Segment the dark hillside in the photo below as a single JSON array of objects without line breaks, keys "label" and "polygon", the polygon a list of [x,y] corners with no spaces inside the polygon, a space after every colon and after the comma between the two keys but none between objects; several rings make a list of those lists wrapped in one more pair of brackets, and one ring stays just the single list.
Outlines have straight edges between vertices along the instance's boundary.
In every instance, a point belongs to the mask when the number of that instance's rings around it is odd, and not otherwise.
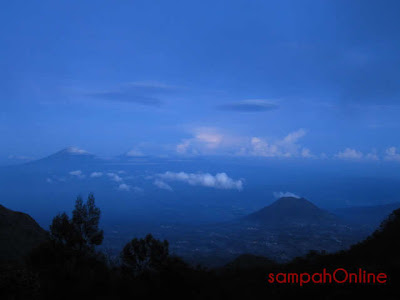
[{"label": "dark hillside", "polygon": [[1,205],[0,206],[0,260],[20,260],[32,250],[36,246],[46,240],[47,236],[47,232],[38,225],[34,219],[27,214],[10,210]]}]

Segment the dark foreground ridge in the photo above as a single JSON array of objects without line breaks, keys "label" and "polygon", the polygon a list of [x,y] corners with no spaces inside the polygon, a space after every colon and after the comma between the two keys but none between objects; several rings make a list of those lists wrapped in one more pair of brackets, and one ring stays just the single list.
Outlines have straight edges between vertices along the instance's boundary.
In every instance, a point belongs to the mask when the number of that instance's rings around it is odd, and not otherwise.
[{"label": "dark foreground ridge", "polygon": [[[16,224],[26,224],[22,228],[37,228],[31,232],[38,232],[36,243],[43,242],[28,254],[16,251],[25,258],[17,263],[3,257],[0,269],[0,299],[159,299],[169,297],[176,299],[400,299],[400,267],[400,209],[395,210],[370,237],[347,250],[331,254],[312,251],[306,256],[295,259],[288,263],[280,264],[262,256],[242,255],[222,268],[211,270],[189,266],[179,258],[170,255],[168,242],[156,240],[150,235],[141,239],[133,238],[121,251],[119,258],[111,258],[95,249],[102,242],[103,234],[98,225],[100,210],[94,205],[94,198],[91,194],[86,202],[78,199],[71,217],[64,213],[55,217],[50,228],[48,240],[45,233],[28,215],[12,212],[13,221],[8,223],[10,211],[2,207],[1,220],[2,228],[0,232],[2,241],[9,241],[16,234],[23,241],[27,236],[17,234],[23,231],[13,229]],[[301,287],[295,284],[272,284],[267,282],[269,273],[315,273],[323,270],[332,271],[338,268],[343,268],[354,273],[360,268],[369,272],[387,274],[389,280],[384,284],[341,284],[335,283],[327,285],[310,283]],[[310,211],[320,212],[310,205]],[[287,199],[277,205],[295,200]],[[24,244],[18,243],[22,248],[26,248]]]},{"label": "dark foreground ridge", "polygon": [[4,207],[5,206],[0,205],[0,260],[20,260],[30,252],[35,247],[47,239],[47,232],[38,225],[34,219],[25,213],[13,211]]}]

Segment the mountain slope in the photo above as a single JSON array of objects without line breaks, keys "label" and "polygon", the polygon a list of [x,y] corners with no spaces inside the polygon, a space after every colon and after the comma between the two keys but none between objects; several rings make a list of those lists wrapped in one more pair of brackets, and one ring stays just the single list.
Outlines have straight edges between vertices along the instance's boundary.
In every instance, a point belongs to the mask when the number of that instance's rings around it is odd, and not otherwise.
[{"label": "mountain slope", "polygon": [[47,232],[38,225],[34,219],[27,214],[10,210],[1,205],[0,206],[0,260],[20,260],[33,248],[47,239]]}]

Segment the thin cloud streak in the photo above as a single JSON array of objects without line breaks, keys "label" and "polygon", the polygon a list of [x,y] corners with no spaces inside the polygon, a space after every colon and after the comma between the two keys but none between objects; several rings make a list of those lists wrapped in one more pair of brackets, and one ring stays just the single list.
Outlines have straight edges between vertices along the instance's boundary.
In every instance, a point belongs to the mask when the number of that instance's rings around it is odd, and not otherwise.
[{"label": "thin cloud streak", "polygon": [[216,108],[223,111],[244,112],[262,112],[274,110],[278,109],[279,107],[277,104],[270,102],[266,100],[256,99],[251,99],[247,100],[244,100],[220,105]]}]

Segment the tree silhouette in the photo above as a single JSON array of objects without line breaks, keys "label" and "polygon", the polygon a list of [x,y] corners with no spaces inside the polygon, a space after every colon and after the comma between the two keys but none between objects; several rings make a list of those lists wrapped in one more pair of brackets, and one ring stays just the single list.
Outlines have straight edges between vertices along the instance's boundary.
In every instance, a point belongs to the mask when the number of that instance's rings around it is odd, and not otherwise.
[{"label": "tree silhouette", "polygon": [[63,212],[54,217],[50,226],[50,238],[58,244],[63,245],[69,247],[73,247],[77,244],[77,240],[79,239],[77,231],[71,222],[67,214]]},{"label": "tree silhouette", "polygon": [[72,219],[70,219],[66,213],[61,213],[54,218],[50,227],[50,235],[53,241],[59,244],[73,248],[80,251],[87,250],[93,251],[96,246],[101,244],[103,240],[103,230],[99,230],[100,209],[95,206],[95,199],[93,194],[89,194],[87,201],[84,203],[81,197],[78,197],[75,203],[75,207],[72,213]]},{"label": "tree silhouette", "polygon": [[130,242],[126,244],[121,253],[121,257],[123,265],[128,269],[132,271],[136,275],[137,275],[146,271],[158,271],[162,269],[166,264],[168,260],[169,254],[169,245],[167,240],[161,241],[156,239],[149,233],[144,239],[140,239],[134,238]]}]

